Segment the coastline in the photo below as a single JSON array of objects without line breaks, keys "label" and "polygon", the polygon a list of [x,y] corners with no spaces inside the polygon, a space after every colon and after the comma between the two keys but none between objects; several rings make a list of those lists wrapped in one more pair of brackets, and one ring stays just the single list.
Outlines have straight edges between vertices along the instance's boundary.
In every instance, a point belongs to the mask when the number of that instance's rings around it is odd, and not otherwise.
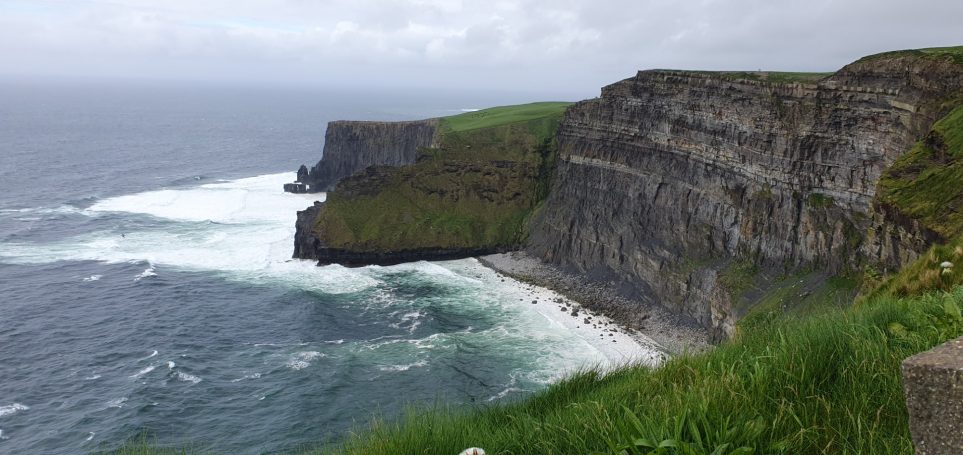
[{"label": "coastline", "polygon": [[597,282],[545,263],[523,251],[476,256],[479,263],[501,274],[522,282],[552,290],[564,296],[589,312],[601,315],[610,320],[618,329],[645,344],[655,343],[670,355],[702,352],[711,348],[708,331],[659,306],[644,303],[624,296],[611,284]]}]

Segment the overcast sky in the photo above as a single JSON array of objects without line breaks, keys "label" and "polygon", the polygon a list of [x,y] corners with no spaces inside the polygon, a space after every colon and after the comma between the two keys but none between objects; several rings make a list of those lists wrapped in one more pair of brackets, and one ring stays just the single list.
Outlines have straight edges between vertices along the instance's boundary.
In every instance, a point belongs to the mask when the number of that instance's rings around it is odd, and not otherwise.
[{"label": "overcast sky", "polygon": [[511,89],[595,94],[598,88],[647,68],[833,70],[861,56],[885,50],[963,44],[963,0],[673,0],[557,0],[553,1],[389,0],[0,0],[0,74],[90,76],[216,81],[282,85],[410,87],[441,87],[457,89]]}]

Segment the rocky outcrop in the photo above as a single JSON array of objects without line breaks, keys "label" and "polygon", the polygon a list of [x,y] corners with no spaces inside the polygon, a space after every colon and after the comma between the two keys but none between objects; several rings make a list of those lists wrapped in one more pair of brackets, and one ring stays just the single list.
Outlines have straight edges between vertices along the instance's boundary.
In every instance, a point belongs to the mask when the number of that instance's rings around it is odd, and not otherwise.
[{"label": "rocky outcrop", "polygon": [[283,189],[285,192],[296,193],[308,193],[308,185],[304,183],[299,182],[288,183],[283,185]]},{"label": "rocky outcrop", "polygon": [[304,259],[318,259],[317,252],[320,246],[320,241],[315,230],[315,223],[323,203],[316,201],[312,206],[297,212],[295,237],[294,240],[294,250],[293,257]]},{"label": "rocky outcrop", "polygon": [[298,172],[298,181],[308,184],[310,192],[331,191],[340,180],[368,167],[377,165],[398,166],[414,163],[418,158],[420,149],[433,146],[438,128],[438,119],[428,119],[415,121],[392,122],[352,121],[336,121],[328,123],[322,159],[308,171],[304,165]]},{"label": "rocky outcrop", "polygon": [[[947,59],[896,56],[863,59],[816,83],[779,83],[732,78],[720,74],[672,71],[646,71],[604,88],[600,98],[584,101],[570,108],[558,131],[559,158],[551,192],[533,227],[529,251],[546,261],[597,277],[618,280],[640,297],[692,317],[722,337],[731,332],[735,320],[734,301],[739,297],[721,284],[727,269],[737,260],[749,260],[767,270],[782,272],[815,265],[834,271],[857,267],[862,261],[902,264],[919,252],[919,243],[929,234],[916,232],[906,223],[902,232],[893,231],[890,217],[873,205],[876,184],[885,168],[911,147],[948,108],[942,101],[963,87],[961,68]],[[876,233],[869,243],[865,241],[867,231]]]},{"label": "rocky outcrop", "polygon": [[[444,132],[438,133],[432,148],[422,148],[415,163],[404,165],[377,165],[369,161],[364,168],[341,180],[334,191],[327,193],[325,202],[298,214],[294,256],[343,265],[388,264],[421,260],[446,260],[519,249],[524,243],[528,218],[546,195],[555,154],[554,133],[568,103],[539,103],[516,106],[507,106],[440,119]],[[415,122],[406,122],[396,127],[389,125],[354,132],[369,134],[392,130],[395,142],[412,144],[425,140],[420,129],[410,127]],[[339,124],[335,122],[329,126],[328,143],[335,147],[340,133],[330,131]],[[357,140],[366,143],[376,142],[376,138],[363,137]],[[414,137],[401,137],[413,131]],[[436,120],[424,122],[435,126]]]}]

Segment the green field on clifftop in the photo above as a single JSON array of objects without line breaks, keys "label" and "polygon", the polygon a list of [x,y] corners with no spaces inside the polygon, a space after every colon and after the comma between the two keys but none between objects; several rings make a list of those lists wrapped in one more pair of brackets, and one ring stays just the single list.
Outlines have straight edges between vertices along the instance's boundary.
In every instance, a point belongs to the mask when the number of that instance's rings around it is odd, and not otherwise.
[{"label": "green field on clifftop", "polygon": [[441,128],[443,132],[451,132],[468,131],[545,118],[558,116],[572,103],[566,102],[538,102],[528,104],[494,107],[447,117],[441,118]]},{"label": "green field on clifftop", "polygon": [[952,46],[948,47],[938,47],[915,49],[910,49],[885,52],[864,57],[859,60],[859,62],[873,60],[881,58],[887,58],[903,56],[918,56],[935,58],[948,57],[952,58],[957,64],[963,65],[963,46]]},{"label": "green field on clifftop", "polygon": [[330,247],[358,252],[430,249],[497,249],[518,246],[525,240],[527,220],[546,194],[554,160],[554,133],[568,103],[552,102],[499,107],[442,118],[438,148],[422,150],[422,158],[417,164],[393,168],[378,168],[343,180],[335,191],[330,193],[316,225],[316,235]]}]

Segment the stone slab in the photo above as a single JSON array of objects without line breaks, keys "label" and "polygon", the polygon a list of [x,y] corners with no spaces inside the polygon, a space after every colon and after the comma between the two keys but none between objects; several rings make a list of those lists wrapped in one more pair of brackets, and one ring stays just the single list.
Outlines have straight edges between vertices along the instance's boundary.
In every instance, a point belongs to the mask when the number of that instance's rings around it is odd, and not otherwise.
[{"label": "stone slab", "polygon": [[903,386],[910,418],[910,429],[917,455],[963,454],[963,337],[942,344],[933,349],[906,359],[902,365]]}]

